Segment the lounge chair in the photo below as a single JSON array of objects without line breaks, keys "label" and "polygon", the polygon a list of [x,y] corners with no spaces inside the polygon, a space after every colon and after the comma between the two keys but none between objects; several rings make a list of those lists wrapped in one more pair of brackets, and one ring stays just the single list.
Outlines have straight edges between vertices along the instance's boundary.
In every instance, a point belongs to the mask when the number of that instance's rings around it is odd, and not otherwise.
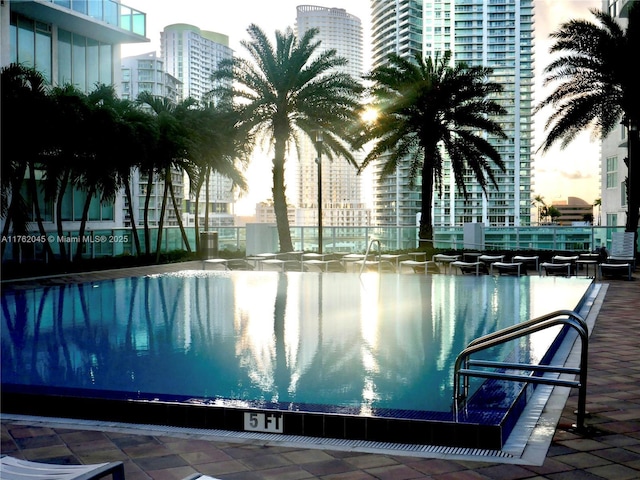
[{"label": "lounge chair", "polygon": [[493,263],[500,262],[504,262],[506,256],[502,255],[490,255],[484,254],[480,256],[479,256],[477,260],[483,263],[488,271],[491,271],[491,267]]},{"label": "lounge chair", "polygon": [[434,261],[404,260],[400,262],[398,271],[401,273],[408,271],[414,273],[422,273],[427,274],[432,273],[440,273],[439,269],[437,265]]},{"label": "lounge chair", "polygon": [[532,269],[539,273],[539,256],[515,256],[511,258],[513,263],[522,263],[524,268],[533,267]]},{"label": "lounge chair", "polygon": [[573,265],[569,262],[565,263],[555,263],[545,262],[540,265],[541,271],[545,272],[547,276],[562,276],[571,277],[573,269]]},{"label": "lounge chair", "polygon": [[245,260],[241,259],[230,259],[227,263],[227,268],[230,270],[254,270],[254,266]]},{"label": "lounge chair", "polygon": [[111,475],[114,480],[124,480],[124,466],[122,462],[114,462],[84,465],[62,465],[28,461],[9,456],[3,456],[0,460],[0,480],[52,480],[56,479],[65,480],[89,480],[102,478]]},{"label": "lounge chair", "polygon": [[579,258],[579,255],[569,256],[556,255],[552,257],[552,264],[562,264],[560,265],[570,264],[570,274],[567,276],[577,275],[577,262]]},{"label": "lounge chair", "polygon": [[634,232],[614,232],[612,235],[611,249],[607,259],[607,263],[630,263],[635,270],[636,262],[635,256],[636,254],[636,250],[634,242],[635,240]]},{"label": "lounge chair", "polygon": [[610,277],[621,276],[626,276],[628,280],[632,280],[632,270],[633,268],[631,263],[603,263],[599,265],[600,275],[601,279],[606,276]]},{"label": "lounge chair", "polygon": [[450,269],[450,264],[454,262],[459,261],[461,257],[460,255],[455,255],[437,254],[433,255],[432,259],[439,267],[442,266],[445,271],[445,273],[449,273]]},{"label": "lounge chair", "polygon": [[495,262],[491,264],[491,273],[496,273],[499,275],[511,275],[516,276],[527,275],[527,271],[524,263],[520,262],[509,263],[503,262]]},{"label": "lounge chair", "polygon": [[488,272],[486,264],[480,261],[472,262],[455,261],[451,263],[451,267],[457,267],[461,274],[472,274],[477,276],[481,274],[488,274]]}]

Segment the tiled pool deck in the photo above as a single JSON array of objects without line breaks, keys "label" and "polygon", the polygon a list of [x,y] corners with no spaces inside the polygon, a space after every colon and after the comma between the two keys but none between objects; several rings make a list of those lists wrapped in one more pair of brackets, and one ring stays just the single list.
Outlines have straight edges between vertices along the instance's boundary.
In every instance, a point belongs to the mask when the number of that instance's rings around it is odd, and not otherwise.
[{"label": "tiled pool deck", "polygon": [[[228,480],[272,479],[276,480],[319,479],[329,480],[412,479],[464,480],[469,479],[610,479],[640,479],[640,276],[636,271],[634,281],[606,280],[608,287],[589,345],[589,372],[587,402],[589,435],[581,436],[571,431],[577,405],[577,391],[571,391],[543,464],[538,466],[458,459],[355,452],[343,449],[332,450],[268,444],[247,440],[236,441],[212,440],[193,435],[157,433],[123,429],[100,430],[31,419],[2,418],[2,436],[1,453],[31,460],[55,463],[94,463],[119,460],[125,462],[126,480],[149,479],[163,480],[180,479],[197,472]],[[169,266],[129,269],[131,276],[185,268],[184,263]],[[90,273],[90,281],[123,276],[121,271]],[[86,274],[50,278],[52,283],[71,282],[87,279]]]}]

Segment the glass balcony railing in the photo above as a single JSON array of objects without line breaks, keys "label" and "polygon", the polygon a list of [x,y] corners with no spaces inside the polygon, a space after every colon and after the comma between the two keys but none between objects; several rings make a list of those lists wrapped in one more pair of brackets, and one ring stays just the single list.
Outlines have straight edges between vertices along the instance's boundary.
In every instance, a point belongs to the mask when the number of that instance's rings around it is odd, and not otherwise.
[{"label": "glass balcony railing", "polygon": [[146,37],[146,14],[113,0],[48,0],[52,3],[58,6],[66,8],[117,27],[129,32]]},{"label": "glass balcony railing", "polygon": [[[485,227],[483,241],[481,245],[471,245],[465,240],[462,226],[436,227],[434,233],[434,246],[441,250],[564,251],[579,252],[590,252],[602,246],[610,250],[612,232],[623,231],[625,227],[605,227],[595,226],[573,227],[550,226],[522,227]],[[323,252],[364,253],[371,239],[380,241],[382,251],[410,251],[419,248],[418,229],[414,227],[339,227],[329,226],[323,228]],[[131,229],[125,228],[100,230],[89,230],[84,233],[83,258],[111,257],[136,254]],[[28,237],[37,241],[7,242],[2,261],[48,261],[44,252],[43,236],[34,230]],[[221,253],[247,252],[247,227],[218,227],[211,230],[218,232],[218,248]],[[318,251],[318,228],[293,226],[290,231],[295,251]],[[61,252],[59,242],[65,242],[67,252],[74,252],[78,247],[78,231],[66,231],[62,237],[50,232],[46,234],[55,256]],[[166,227],[163,232],[161,251],[166,252],[187,249],[178,227]],[[269,242],[271,248],[277,250],[277,234],[275,225],[269,225],[262,233]],[[195,251],[195,230],[187,227],[186,232],[191,249]],[[152,228],[150,232],[151,245],[155,248],[158,231]],[[138,228],[139,241],[144,245],[144,229]],[[256,244],[255,237],[249,243]]]}]

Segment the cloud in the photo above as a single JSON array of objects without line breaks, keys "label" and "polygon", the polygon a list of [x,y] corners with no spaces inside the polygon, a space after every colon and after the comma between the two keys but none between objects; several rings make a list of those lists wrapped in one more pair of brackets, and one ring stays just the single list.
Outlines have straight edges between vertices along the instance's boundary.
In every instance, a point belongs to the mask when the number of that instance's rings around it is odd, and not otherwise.
[{"label": "cloud", "polygon": [[573,171],[559,171],[558,174],[563,178],[571,180],[590,180],[595,178],[595,175],[592,173],[575,170]]}]

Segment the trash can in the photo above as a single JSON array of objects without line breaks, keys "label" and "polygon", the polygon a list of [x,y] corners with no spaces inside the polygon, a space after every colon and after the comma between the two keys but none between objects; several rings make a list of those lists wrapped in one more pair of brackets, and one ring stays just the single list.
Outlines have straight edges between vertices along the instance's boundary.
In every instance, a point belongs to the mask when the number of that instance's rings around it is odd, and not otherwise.
[{"label": "trash can", "polygon": [[211,232],[201,232],[200,237],[200,257],[204,260],[208,259],[217,258],[219,253],[218,250],[218,231],[213,231]]}]

